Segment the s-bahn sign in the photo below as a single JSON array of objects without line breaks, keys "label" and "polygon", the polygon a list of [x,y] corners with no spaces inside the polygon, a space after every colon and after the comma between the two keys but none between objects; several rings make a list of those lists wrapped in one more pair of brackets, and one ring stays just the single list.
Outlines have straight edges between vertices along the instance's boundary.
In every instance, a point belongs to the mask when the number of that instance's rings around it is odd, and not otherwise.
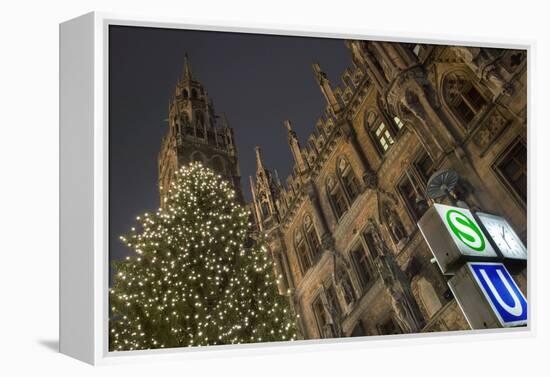
[{"label": "s-bahn sign", "polygon": [[475,329],[522,326],[527,324],[528,314],[528,305],[524,296],[508,271],[503,264],[488,262],[467,262],[448,282],[451,289],[471,328]]},{"label": "s-bahn sign", "polygon": [[445,274],[452,274],[460,267],[465,260],[476,261],[480,261],[495,260],[498,256],[483,232],[470,210],[458,207],[449,206],[440,204],[434,204],[424,215],[418,223],[419,228],[424,238],[428,244],[441,270]]}]

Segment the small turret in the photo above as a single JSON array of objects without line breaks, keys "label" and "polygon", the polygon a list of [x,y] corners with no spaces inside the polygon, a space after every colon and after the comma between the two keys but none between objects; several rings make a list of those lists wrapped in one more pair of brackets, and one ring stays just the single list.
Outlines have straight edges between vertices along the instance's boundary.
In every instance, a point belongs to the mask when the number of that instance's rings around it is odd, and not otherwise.
[{"label": "small turret", "polygon": [[325,72],[323,72],[318,64],[314,63],[312,66],[313,68],[315,77],[320,87],[321,91],[325,97],[333,115],[336,115],[341,109],[340,105],[333,91],[329,81]]},{"label": "small turret", "polygon": [[279,188],[272,175],[270,170],[266,169],[262,158],[260,146],[255,146],[256,163],[257,167],[256,172],[256,182],[250,177],[250,182],[254,208],[256,213],[257,227],[261,230],[272,228],[274,226],[279,223],[279,214],[276,204]]},{"label": "small turret", "polygon": [[305,160],[303,156],[297,136],[296,132],[292,128],[290,120],[285,120],[284,125],[288,132],[288,141],[299,173],[304,173],[307,168]]}]

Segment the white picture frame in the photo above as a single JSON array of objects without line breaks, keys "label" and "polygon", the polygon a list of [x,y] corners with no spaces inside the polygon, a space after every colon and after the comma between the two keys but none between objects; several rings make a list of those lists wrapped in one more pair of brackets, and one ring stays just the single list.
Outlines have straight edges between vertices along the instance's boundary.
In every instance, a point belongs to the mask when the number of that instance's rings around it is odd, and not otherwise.
[{"label": "white picture frame", "polygon": [[[195,358],[276,353],[292,353],[297,350],[342,349],[362,347],[375,347],[404,342],[424,343],[454,341],[470,341],[482,336],[487,339],[533,336],[534,310],[529,310],[529,325],[524,328],[481,330],[470,332],[436,333],[319,340],[306,340],[289,343],[270,343],[208,347],[119,352],[108,352],[108,199],[108,68],[108,25],[121,25],[284,35],[341,38],[439,44],[465,44],[476,46],[526,49],[531,57],[534,49],[534,41],[499,40],[479,38],[463,40],[409,33],[387,33],[372,31],[347,29],[343,27],[329,30],[309,26],[291,27],[280,25],[266,25],[233,23],[229,22],[198,25],[185,20],[155,17],[147,18],[128,15],[92,12],[60,24],[60,352],[91,364],[106,364],[156,358],[168,359]],[[528,264],[528,284],[536,280],[531,269],[535,254],[531,249]],[[530,289],[527,299],[531,308],[535,305]],[[529,75],[529,96],[531,91],[533,76]],[[529,71],[534,59],[528,59]]]}]

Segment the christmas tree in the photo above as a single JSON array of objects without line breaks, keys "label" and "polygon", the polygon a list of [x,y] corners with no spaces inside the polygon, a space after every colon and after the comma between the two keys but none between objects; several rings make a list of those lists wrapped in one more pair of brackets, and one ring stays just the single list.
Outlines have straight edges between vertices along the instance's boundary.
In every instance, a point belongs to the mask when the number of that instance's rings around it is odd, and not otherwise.
[{"label": "christmas tree", "polygon": [[139,224],[128,235],[121,238],[135,254],[115,264],[114,280],[110,293],[110,350],[114,351],[275,341],[296,339],[295,319],[288,306],[288,300],[279,294],[265,243],[260,236],[253,242],[249,242],[251,233],[248,210],[238,203],[231,185],[211,170],[198,163],[192,163],[176,172],[163,208],[152,214],[146,214],[137,218]]}]

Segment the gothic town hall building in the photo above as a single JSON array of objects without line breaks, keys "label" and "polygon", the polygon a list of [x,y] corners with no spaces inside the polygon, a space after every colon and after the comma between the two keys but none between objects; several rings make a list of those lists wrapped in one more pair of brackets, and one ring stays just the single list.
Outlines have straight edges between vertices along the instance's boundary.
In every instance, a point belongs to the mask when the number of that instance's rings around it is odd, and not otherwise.
[{"label": "gothic town hall building", "polygon": [[[250,207],[257,229],[267,235],[280,294],[288,296],[293,310],[298,314],[300,333],[306,339],[469,329],[468,325],[416,224],[433,201],[425,195],[427,180],[437,170],[452,169],[461,177],[453,194],[472,208],[505,216],[526,244],[527,172],[527,57],[525,51],[487,48],[362,41],[346,41],[354,65],[343,72],[341,86],[334,86],[318,64],[313,64],[313,74],[326,101],[326,110],[315,124],[305,146],[301,146],[289,120],[281,120],[281,132],[287,132],[289,146],[295,161],[292,174],[283,183],[263,159],[260,146],[256,148],[257,176],[249,178],[252,197]],[[193,78],[186,61],[183,78],[177,85],[169,110],[169,128],[159,155],[159,185],[162,199],[174,172],[180,165],[199,159],[233,182],[239,197],[243,198],[233,131],[225,121],[218,126],[212,103],[204,87]],[[514,278],[526,293],[526,270],[514,271]]]}]

